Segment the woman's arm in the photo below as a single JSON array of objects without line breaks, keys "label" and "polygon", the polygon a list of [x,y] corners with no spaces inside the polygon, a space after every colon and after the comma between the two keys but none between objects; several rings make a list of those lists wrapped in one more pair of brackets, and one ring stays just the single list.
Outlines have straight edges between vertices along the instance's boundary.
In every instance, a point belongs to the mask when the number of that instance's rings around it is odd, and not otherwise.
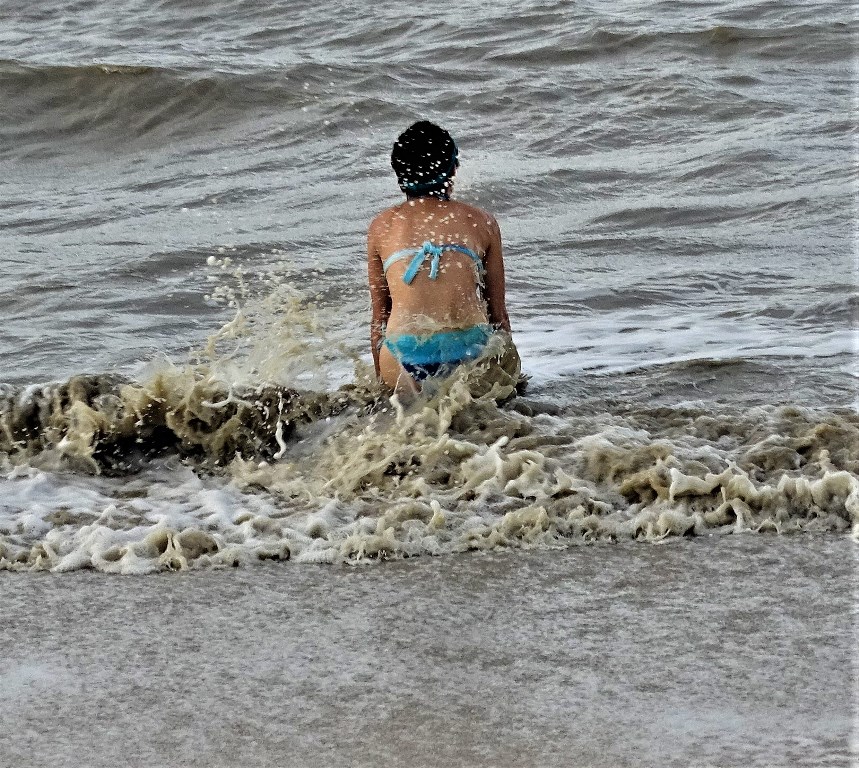
[{"label": "woman's arm", "polygon": [[370,330],[370,342],[376,375],[379,376],[379,352],[383,340],[385,328],[391,311],[391,300],[381,258],[375,243],[374,228],[371,224],[367,240],[368,270],[368,281],[371,301],[372,315]]},{"label": "woman's arm", "polygon": [[485,278],[484,293],[487,305],[488,318],[491,325],[504,331],[511,332],[510,322],[506,307],[505,292],[505,278],[500,229],[495,218],[490,218],[489,224],[490,238],[490,244],[484,256]]}]

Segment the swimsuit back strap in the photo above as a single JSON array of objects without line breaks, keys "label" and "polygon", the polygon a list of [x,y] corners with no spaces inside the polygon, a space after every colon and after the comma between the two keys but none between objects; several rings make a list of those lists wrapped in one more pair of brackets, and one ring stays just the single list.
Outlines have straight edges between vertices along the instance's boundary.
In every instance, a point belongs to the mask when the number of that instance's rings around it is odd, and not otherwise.
[{"label": "swimsuit back strap", "polygon": [[383,263],[383,269],[386,273],[393,263],[413,254],[414,254],[414,249],[409,249],[399,250],[389,256]]},{"label": "swimsuit back strap", "polygon": [[403,276],[404,283],[410,284],[415,278],[427,256],[431,256],[430,279],[437,279],[440,257],[443,252],[452,250],[470,256],[476,265],[479,273],[482,277],[484,269],[481,258],[473,251],[459,244],[449,243],[437,246],[426,240],[419,249],[404,249],[391,254],[383,263],[383,268],[386,273],[390,266],[397,261],[413,254],[413,257]]},{"label": "swimsuit back strap", "polygon": [[452,243],[439,246],[443,250],[453,250],[469,256],[474,262],[478,270],[479,274],[483,275],[484,271],[483,261],[479,255],[467,247],[458,244]]}]

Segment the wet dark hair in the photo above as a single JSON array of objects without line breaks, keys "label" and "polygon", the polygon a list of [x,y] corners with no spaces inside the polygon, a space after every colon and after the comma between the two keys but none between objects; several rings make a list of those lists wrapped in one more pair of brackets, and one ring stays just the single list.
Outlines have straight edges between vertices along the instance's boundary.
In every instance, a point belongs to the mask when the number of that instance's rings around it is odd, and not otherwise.
[{"label": "wet dark hair", "polygon": [[414,197],[437,194],[444,191],[449,180],[458,166],[458,149],[455,142],[447,131],[430,121],[423,120],[415,123],[400,135],[394,144],[391,155],[391,165],[397,177],[400,188],[408,197]]}]

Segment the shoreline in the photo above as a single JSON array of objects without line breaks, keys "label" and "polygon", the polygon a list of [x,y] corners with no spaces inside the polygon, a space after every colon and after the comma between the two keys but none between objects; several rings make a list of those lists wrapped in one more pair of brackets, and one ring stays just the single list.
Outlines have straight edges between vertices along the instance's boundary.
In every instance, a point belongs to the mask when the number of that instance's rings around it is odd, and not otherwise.
[{"label": "shoreline", "polygon": [[623,544],[412,559],[363,567],[278,564],[118,579],[87,571],[61,575],[5,574],[0,581],[5,616],[0,641],[4,647],[1,751],[10,764],[79,765],[84,754],[88,765],[279,766],[353,765],[562,766],[782,766],[844,764],[851,759],[849,732],[855,726],[853,596],[856,544],[844,535],[754,536],[671,541],[660,545]]}]

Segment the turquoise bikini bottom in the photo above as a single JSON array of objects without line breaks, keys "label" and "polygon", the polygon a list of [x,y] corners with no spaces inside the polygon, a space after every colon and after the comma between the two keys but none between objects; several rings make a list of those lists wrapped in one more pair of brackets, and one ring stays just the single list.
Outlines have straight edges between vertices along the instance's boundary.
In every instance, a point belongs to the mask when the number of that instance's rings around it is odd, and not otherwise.
[{"label": "turquoise bikini bottom", "polygon": [[424,335],[395,334],[385,339],[384,344],[405,369],[414,379],[419,381],[432,376],[447,375],[459,364],[475,359],[480,356],[492,334],[492,328],[486,324],[480,324],[467,328]]}]

